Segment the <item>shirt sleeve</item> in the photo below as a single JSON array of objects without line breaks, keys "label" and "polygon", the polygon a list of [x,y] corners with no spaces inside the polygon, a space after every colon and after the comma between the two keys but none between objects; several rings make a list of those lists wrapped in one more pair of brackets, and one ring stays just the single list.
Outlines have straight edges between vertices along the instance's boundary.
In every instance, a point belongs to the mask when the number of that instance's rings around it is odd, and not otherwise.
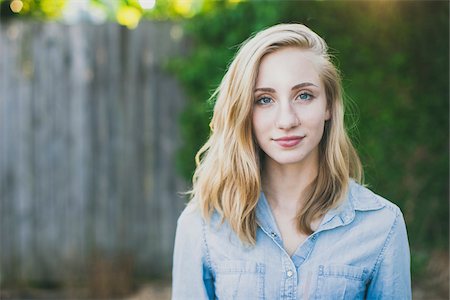
[{"label": "shirt sleeve", "polygon": [[214,299],[213,279],[209,262],[209,258],[204,237],[204,222],[198,213],[192,211],[192,209],[188,206],[178,220],[175,240],[174,251],[172,277],[172,300],[183,299]]},{"label": "shirt sleeve", "polygon": [[376,265],[373,277],[369,285],[368,290],[367,299],[411,299],[410,259],[410,251],[407,236],[406,226],[402,214],[398,209],[397,215],[380,256]]}]

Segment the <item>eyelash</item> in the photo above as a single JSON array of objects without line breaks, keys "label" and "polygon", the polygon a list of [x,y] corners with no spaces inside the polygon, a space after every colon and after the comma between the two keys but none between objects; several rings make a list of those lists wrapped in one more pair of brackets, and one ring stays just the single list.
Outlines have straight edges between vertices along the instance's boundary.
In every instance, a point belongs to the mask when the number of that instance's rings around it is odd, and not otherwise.
[{"label": "eyelash", "polygon": [[[267,105],[274,101],[273,100],[273,99],[267,96],[262,96],[258,98],[257,98],[255,102],[255,104],[262,105]],[[294,99],[298,99],[302,101],[310,101],[314,99],[314,97],[311,93],[307,92],[302,92]],[[300,97],[305,95],[309,98],[305,99],[301,99]],[[270,102],[264,102],[262,101],[266,99],[270,100]]]}]

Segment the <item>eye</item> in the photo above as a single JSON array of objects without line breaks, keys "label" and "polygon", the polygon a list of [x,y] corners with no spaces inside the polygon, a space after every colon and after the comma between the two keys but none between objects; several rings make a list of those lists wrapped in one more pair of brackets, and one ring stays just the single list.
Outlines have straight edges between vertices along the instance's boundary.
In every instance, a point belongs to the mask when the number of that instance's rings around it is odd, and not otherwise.
[{"label": "eye", "polygon": [[313,99],[314,98],[312,94],[307,92],[301,92],[297,97],[299,100],[304,101],[309,101]]},{"label": "eye", "polygon": [[261,105],[267,105],[273,102],[272,98],[265,96],[258,98],[255,102],[256,104]]}]

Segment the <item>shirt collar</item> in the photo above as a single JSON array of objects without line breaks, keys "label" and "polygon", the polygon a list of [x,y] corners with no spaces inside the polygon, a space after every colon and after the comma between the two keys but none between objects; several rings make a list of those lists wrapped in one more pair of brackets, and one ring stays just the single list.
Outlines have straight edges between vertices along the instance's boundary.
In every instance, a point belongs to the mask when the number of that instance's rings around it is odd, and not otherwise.
[{"label": "shirt collar", "polygon": [[380,209],[385,206],[379,199],[379,197],[365,187],[360,185],[351,178],[347,193],[342,202],[335,208],[328,211],[323,219],[318,231],[330,229],[343,225],[350,224],[354,219],[357,211],[367,211]]},{"label": "shirt collar", "polygon": [[[378,196],[365,187],[358,184],[353,180],[350,180],[347,194],[339,205],[326,213],[317,231],[320,231],[334,228],[338,226],[346,225],[352,222],[355,217],[356,211],[368,211],[381,209],[385,205],[380,201]],[[273,216],[269,205],[263,192],[261,192],[256,209],[256,216],[258,225],[265,231],[272,236],[276,235],[280,236]]]},{"label": "shirt collar", "polygon": [[280,236],[277,226],[270,207],[268,202],[263,192],[261,191],[259,199],[257,204],[256,211],[256,217],[257,223],[261,228],[261,229],[274,238],[277,236]]},{"label": "shirt collar", "polygon": [[354,210],[359,211],[364,211],[377,210],[382,208],[386,205],[381,201],[381,197],[377,195],[370,190],[366,187],[358,184],[351,179],[349,187],[349,198],[352,203]]}]

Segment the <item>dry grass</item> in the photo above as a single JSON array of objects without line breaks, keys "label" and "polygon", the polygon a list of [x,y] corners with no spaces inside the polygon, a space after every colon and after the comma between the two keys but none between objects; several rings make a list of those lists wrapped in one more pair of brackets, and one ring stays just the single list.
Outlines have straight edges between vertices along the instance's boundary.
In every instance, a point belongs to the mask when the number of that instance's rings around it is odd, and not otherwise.
[{"label": "dry grass", "polygon": [[449,253],[442,251],[434,251],[432,254],[426,269],[426,276],[413,283],[413,299],[418,300],[446,300],[450,299],[449,282],[450,279],[449,274]]},{"label": "dry grass", "polygon": [[171,289],[170,282],[150,282],[150,283],[143,285],[136,293],[129,297],[125,298],[125,300],[170,300],[171,294]]}]

